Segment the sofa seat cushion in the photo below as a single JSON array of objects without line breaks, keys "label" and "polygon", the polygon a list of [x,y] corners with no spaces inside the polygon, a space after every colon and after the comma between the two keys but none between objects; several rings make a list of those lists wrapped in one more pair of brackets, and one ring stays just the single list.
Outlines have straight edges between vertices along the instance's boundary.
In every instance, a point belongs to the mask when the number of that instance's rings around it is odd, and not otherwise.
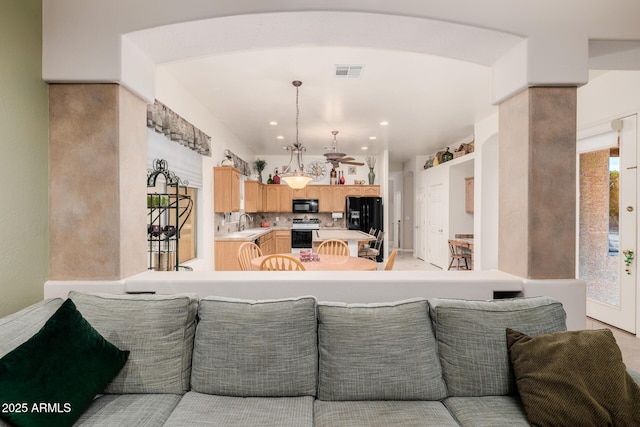
[{"label": "sofa seat cushion", "polygon": [[161,426],[168,418],[180,401],[183,395],[175,394],[110,394],[97,397],[74,425],[74,427],[123,426]]},{"label": "sofa seat cushion", "polygon": [[315,427],[371,427],[378,426],[382,427],[393,426],[411,427],[434,426],[458,426],[458,424],[441,402],[433,401],[356,401],[336,402],[316,400],[314,407]]},{"label": "sofa seat cushion", "polygon": [[130,393],[159,393],[182,394],[190,388],[191,363],[195,330],[197,303],[197,296],[190,294],[162,295],[134,295],[88,294],[72,291],[68,295],[82,314],[99,333],[116,346],[130,351],[129,359],[122,370],[105,389],[105,393],[125,394]]},{"label": "sofa seat cushion", "polygon": [[509,327],[532,336],[566,330],[566,314],[560,302],[547,297],[534,297],[487,301],[473,301],[449,299],[434,299],[429,301],[430,313],[437,342],[444,377],[450,396],[469,397],[513,395],[517,393],[508,355],[505,330]]},{"label": "sofa seat cushion", "polygon": [[314,297],[303,297],[292,299],[255,301],[209,297],[201,299],[194,350],[192,380],[192,391],[211,394],[244,397],[276,397],[315,396],[317,380],[317,328],[316,301]]},{"label": "sofa seat cushion", "polygon": [[28,340],[40,330],[51,316],[59,309],[63,302],[62,298],[55,298],[42,301],[0,319],[0,358]]},{"label": "sofa seat cushion", "polygon": [[514,396],[486,396],[484,397],[454,397],[448,398],[443,401],[447,408],[462,427],[528,427],[529,425],[524,409],[518,397]]},{"label": "sofa seat cushion", "polygon": [[163,427],[205,426],[246,427],[296,427],[313,426],[313,397],[308,396],[294,397],[271,397],[267,398],[222,396],[212,395],[195,392],[186,393]]}]

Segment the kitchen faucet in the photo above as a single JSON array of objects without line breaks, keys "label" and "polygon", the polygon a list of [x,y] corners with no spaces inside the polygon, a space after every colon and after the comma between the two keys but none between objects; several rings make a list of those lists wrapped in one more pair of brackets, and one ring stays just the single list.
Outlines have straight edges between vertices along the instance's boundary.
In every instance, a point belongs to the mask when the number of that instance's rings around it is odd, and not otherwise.
[{"label": "kitchen faucet", "polygon": [[241,231],[245,229],[245,225],[241,225],[242,218],[245,217],[249,220],[247,221],[253,221],[253,220],[252,216],[246,213],[244,213],[239,216],[238,225],[238,231]]}]

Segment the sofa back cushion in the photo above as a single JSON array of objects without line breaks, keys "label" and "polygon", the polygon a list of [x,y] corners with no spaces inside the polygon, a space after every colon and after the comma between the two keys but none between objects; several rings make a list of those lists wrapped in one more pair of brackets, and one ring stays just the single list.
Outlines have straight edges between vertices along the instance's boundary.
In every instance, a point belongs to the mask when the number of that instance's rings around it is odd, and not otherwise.
[{"label": "sofa back cushion", "polygon": [[322,400],[438,400],[446,397],[446,390],[437,353],[436,344],[429,320],[427,300],[415,299],[392,303],[376,304],[358,304],[320,303],[318,307],[318,327],[320,359],[318,398]]},{"label": "sofa back cushion", "polygon": [[429,301],[431,317],[438,345],[443,374],[450,396],[462,397],[467,396],[475,397],[497,395],[510,395],[516,393],[515,381],[510,365],[506,341],[506,328],[512,328],[531,336],[566,330],[566,314],[560,302],[548,297],[534,297],[487,301],[474,301],[447,299],[434,299]]},{"label": "sofa back cushion", "polygon": [[210,297],[200,300],[199,317],[194,348],[193,367],[191,383],[194,391],[209,394],[245,397],[280,397],[315,396],[317,380],[317,328],[316,301],[314,297],[303,297],[292,299],[255,301]]},{"label": "sofa back cushion", "polygon": [[69,296],[85,319],[106,339],[122,350],[130,350],[129,359],[121,371],[105,389],[105,393],[125,394],[130,393],[167,393],[182,394],[189,390],[192,354],[197,308],[197,296],[192,294],[160,295],[129,295],[89,294],[72,291]]},{"label": "sofa back cushion", "polygon": [[26,342],[42,328],[50,317],[59,309],[64,299],[58,298],[46,300],[36,303],[10,315],[0,318],[0,357],[2,357],[20,345]]}]

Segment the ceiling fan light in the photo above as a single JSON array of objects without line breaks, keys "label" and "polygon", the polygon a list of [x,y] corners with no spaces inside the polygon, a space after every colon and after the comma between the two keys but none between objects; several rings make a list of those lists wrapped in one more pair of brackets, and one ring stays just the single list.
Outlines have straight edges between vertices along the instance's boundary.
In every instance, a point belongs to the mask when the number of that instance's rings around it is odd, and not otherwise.
[{"label": "ceiling fan light", "polygon": [[344,153],[330,152],[326,152],[328,153],[324,153],[324,156],[330,161],[338,160],[346,156],[346,154]]}]

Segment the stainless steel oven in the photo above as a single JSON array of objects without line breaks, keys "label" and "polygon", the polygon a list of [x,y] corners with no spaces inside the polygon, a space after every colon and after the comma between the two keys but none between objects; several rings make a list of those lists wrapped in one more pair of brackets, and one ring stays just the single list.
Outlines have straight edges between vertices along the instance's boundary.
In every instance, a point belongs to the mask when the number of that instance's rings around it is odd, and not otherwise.
[{"label": "stainless steel oven", "polygon": [[291,243],[292,253],[299,253],[301,249],[312,249],[313,235],[319,228],[319,220],[316,218],[308,219],[294,218],[291,233]]}]

